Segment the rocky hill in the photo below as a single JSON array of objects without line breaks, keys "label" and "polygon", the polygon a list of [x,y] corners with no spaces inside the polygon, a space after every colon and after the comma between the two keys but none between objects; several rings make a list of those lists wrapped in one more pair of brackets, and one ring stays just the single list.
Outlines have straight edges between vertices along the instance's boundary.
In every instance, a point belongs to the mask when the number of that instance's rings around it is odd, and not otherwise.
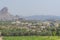
[{"label": "rocky hill", "polygon": [[0,12],[0,21],[10,21],[18,19],[18,17],[12,15],[8,12],[8,8],[6,7],[5,7],[1,9]]}]

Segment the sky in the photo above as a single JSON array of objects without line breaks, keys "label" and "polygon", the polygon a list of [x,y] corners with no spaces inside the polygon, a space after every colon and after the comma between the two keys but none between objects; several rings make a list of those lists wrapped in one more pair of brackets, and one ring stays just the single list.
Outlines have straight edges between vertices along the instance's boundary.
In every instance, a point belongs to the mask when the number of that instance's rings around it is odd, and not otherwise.
[{"label": "sky", "polygon": [[39,15],[53,15],[60,16],[60,0],[0,0],[0,9],[2,9],[4,7],[8,7],[10,13],[14,15],[26,16]]}]

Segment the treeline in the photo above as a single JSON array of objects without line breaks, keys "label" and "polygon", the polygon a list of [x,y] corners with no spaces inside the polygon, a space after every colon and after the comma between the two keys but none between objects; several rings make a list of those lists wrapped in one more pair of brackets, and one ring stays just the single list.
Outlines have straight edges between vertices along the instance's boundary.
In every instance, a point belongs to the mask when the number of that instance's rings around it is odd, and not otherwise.
[{"label": "treeline", "polygon": [[40,36],[60,36],[60,26],[58,27],[53,27],[55,26],[51,27],[47,27],[42,29],[38,27],[34,28],[29,28],[25,26],[26,27],[21,27],[20,25],[16,25],[8,24],[10,25],[4,24],[6,25],[3,24],[1,25],[0,26],[0,31],[2,36],[35,36],[33,35]]},{"label": "treeline", "polygon": [[1,32],[1,35],[4,36],[34,36],[32,35],[40,36],[38,35],[43,36],[56,36],[54,35],[59,36],[60,36],[60,28],[50,28],[44,29],[39,32],[38,30],[33,31],[33,29],[32,29],[28,31],[28,30],[24,28],[20,29],[22,28],[11,28],[7,29],[3,28],[4,29],[0,28]]}]

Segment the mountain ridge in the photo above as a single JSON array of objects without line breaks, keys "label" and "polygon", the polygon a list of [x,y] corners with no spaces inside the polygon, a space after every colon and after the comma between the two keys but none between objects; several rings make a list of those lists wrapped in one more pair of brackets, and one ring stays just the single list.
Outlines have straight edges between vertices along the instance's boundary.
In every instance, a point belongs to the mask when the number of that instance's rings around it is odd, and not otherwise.
[{"label": "mountain ridge", "polygon": [[60,16],[56,16],[50,15],[35,15],[26,17],[25,16],[26,20],[55,20],[57,19],[60,20]]}]

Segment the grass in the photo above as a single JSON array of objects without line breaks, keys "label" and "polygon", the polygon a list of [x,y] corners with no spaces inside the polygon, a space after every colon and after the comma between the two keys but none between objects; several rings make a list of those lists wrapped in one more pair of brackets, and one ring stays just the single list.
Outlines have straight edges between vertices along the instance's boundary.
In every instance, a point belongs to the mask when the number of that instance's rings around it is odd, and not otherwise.
[{"label": "grass", "polygon": [[4,37],[3,40],[60,40],[60,37],[56,36],[48,36],[50,37],[46,36],[7,36],[9,37]]}]

